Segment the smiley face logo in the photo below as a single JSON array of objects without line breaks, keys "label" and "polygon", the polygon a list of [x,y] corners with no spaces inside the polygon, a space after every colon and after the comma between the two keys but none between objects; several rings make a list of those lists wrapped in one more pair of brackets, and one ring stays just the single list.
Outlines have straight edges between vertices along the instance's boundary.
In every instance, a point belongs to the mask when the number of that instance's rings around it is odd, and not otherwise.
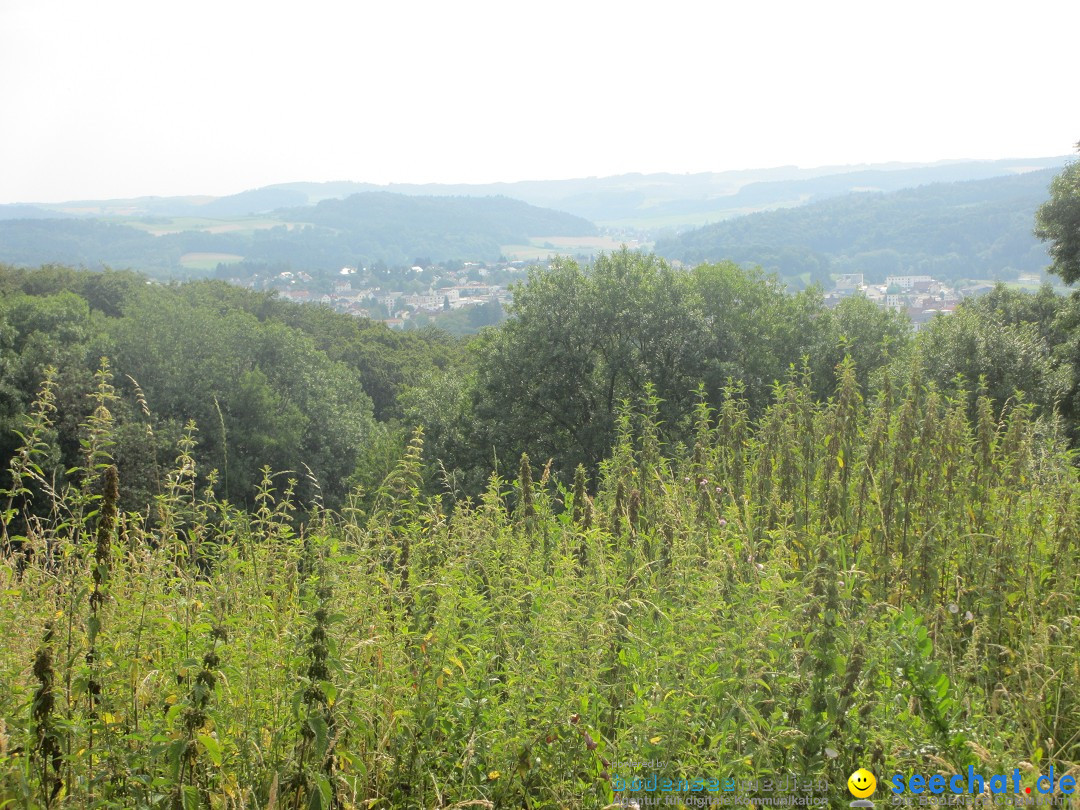
[{"label": "smiley face logo", "polygon": [[862,799],[869,797],[876,791],[876,776],[865,768],[861,768],[850,775],[847,783],[850,793],[857,798]]}]

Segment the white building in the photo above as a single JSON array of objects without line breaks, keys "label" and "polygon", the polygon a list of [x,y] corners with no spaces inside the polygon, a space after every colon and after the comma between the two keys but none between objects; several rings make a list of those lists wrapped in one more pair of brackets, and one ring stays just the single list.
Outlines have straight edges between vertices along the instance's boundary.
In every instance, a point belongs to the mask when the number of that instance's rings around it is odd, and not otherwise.
[{"label": "white building", "polygon": [[928,275],[891,275],[886,278],[886,287],[890,286],[894,284],[905,290],[910,289],[920,283],[929,283],[933,281],[932,277]]}]

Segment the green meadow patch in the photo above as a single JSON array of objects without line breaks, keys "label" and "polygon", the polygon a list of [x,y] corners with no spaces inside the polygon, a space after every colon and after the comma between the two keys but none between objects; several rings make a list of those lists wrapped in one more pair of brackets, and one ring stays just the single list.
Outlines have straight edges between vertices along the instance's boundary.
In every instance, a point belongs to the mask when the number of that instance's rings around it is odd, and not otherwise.
[{"label": "green meadow patch", "polygon": [[[599,235],[581,237],[551,236],[530,238],[528,245],[501,245],[501,254],[512,260],[537,260],[560,255],[576,256],[581,255],[591,256],[603,251],[617,251],[625,242],[614,237]],[[647,246],[648,245],[629,245],[634,248]]]},{"label": "green meadow patch", "polygon": [[244,257],[238,254],[205,252],[191,252],[180,256],[180,264],[184,267],[189,269],[212,270],[220,264],[228,264],[242,261]]}]

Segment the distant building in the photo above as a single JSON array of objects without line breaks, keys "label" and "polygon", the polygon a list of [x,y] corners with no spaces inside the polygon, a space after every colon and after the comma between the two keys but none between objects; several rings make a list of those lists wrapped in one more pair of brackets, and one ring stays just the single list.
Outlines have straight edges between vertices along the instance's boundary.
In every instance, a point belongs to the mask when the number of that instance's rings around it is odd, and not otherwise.
[{"label": "distant building", "polygon": [[886,286],[890,286],[894,284],[905,290],[913,288],[917,284],[925,283],[928,284],[933,281],[932,277],[928,275],[891,275],[886,278]]},{"label": "distant building", "polygon": [[456,287],[445,287],[437,290],[437,294],[449,300],[451,305],[455,304],[460,299],[460,289]]}]

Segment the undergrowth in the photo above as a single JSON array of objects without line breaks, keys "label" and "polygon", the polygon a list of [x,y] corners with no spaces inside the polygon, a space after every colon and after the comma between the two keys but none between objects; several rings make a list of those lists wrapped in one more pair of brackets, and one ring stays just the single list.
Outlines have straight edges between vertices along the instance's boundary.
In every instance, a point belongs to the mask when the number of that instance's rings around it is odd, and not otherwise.
[{"label": "undergrowth", "polygon": [[806,374],[776,385],[772,407],[754,424],[734,385],[717,412],[700,405],[693,448],[664,446],[651,390],[623,410],[616,445],[595,482],[579,467],[570,491],[522,457],[516,482],[493,476],[482,498],[452,505],[427,487],[421,430],[377,494],[356,492],[341,514],[295,500],[293,474],[265,471],[255,511],[244,512],[214,495],[212,472],[198,470],[198,430],[190,424],[151,509],[118,515],[115,461],[110,454],[110,371],[103,364],[85,432],[85,466],[57,477],[49,467],[56,384],[47,377],[1,492],[4,549],[0,565],[0,808],[152,808],[603,807],[616,801],[612,780],[635,776],[620,763],[653,760],[669,779],[822,778],[840,804],[847,773],[862,765],[877,773],[1023,770],[1026,785],[1047,769],[1076,774],[1080,760],[1080,501],[1077,473],[1055,422],[1035,419],[1022,402],[996,415],[984,396],[970,420],[966,394],[937,392],[918,377],[864,397],[847,362],[832,400],[815,402]]}]

